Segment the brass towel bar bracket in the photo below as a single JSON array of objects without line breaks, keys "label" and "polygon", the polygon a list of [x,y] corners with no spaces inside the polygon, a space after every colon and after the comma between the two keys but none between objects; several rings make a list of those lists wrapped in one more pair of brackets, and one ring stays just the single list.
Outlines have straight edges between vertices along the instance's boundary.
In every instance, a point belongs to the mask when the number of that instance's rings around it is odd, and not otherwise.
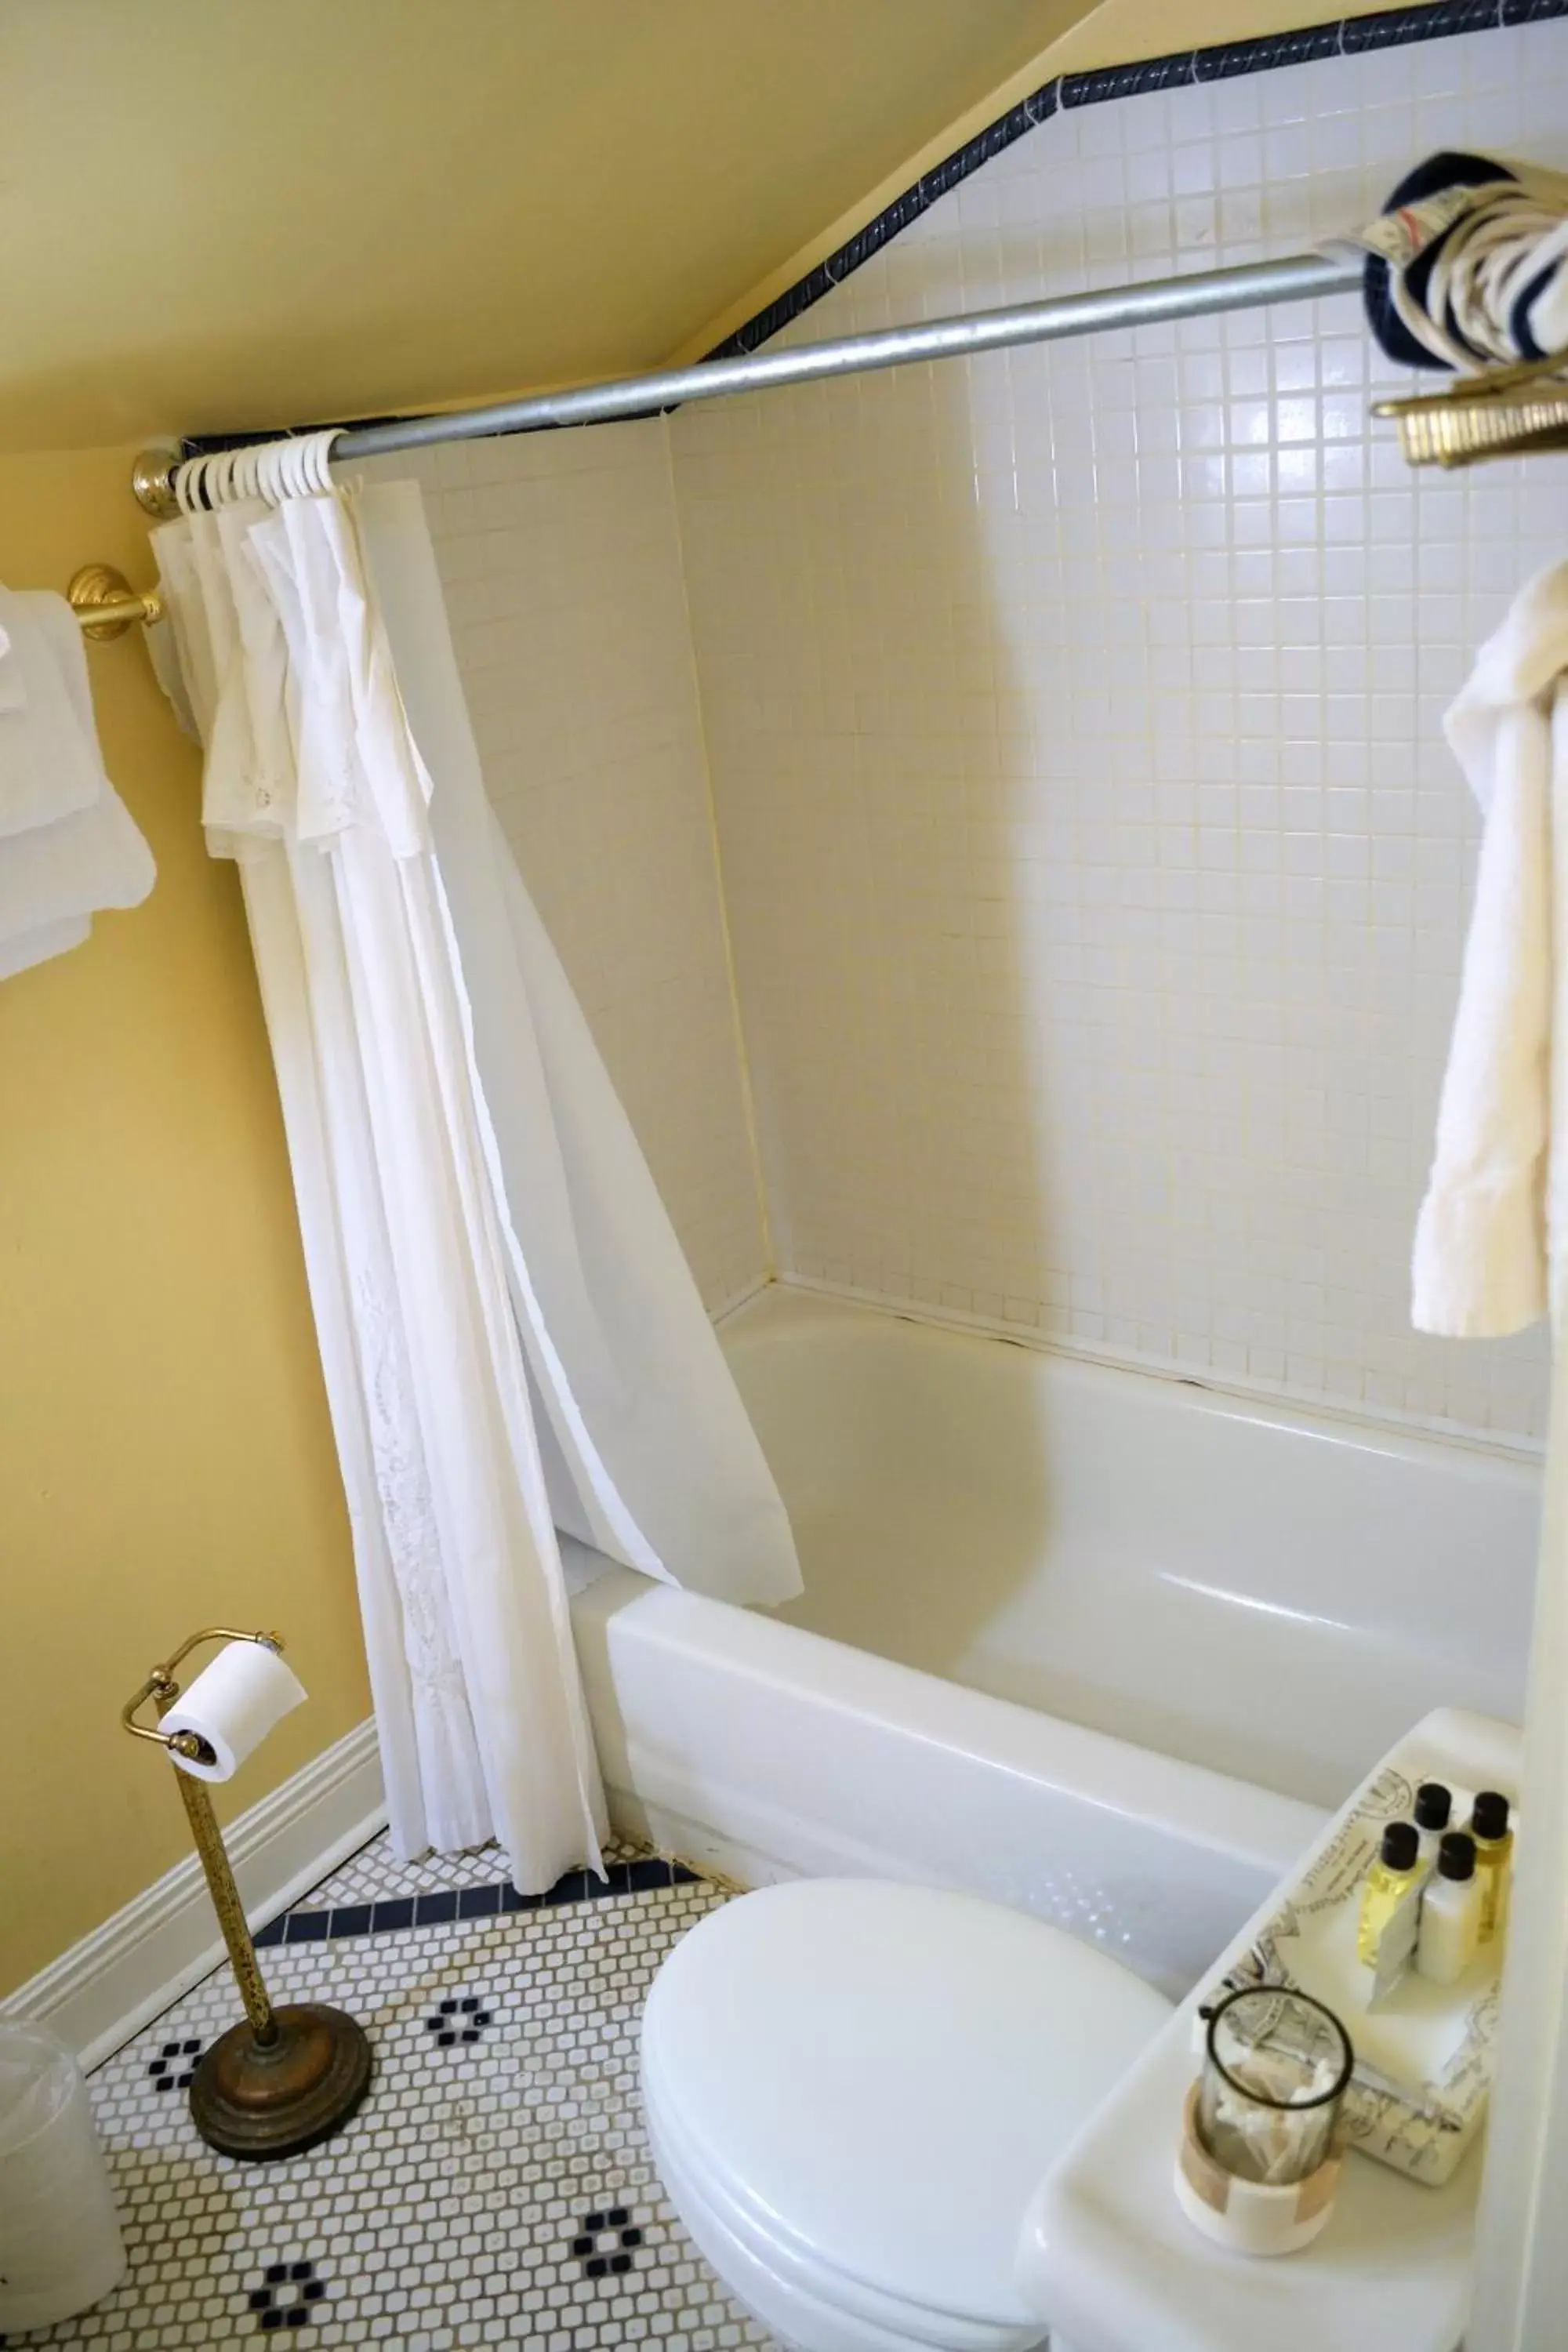
[{"label": "brass towel bar bracket", "polygon": [[150,626],[163,618],[163,602],[156,591],[136,592],[118,568],[93,562],[79,569],[68,584],[67,598],[88,640],[107,641],[120,637],[138,623]]}]

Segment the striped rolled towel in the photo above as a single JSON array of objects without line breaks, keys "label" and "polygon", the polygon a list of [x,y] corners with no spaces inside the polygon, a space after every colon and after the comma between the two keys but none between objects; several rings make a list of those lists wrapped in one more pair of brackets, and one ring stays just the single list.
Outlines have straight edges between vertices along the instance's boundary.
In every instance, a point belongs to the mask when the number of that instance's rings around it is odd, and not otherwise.
[{"label": "striped rolled towel", "polygon": [[1441,152],[1418,165],[1394,189],[1382,215],[1355,240],[1367,253],[1363,288],[1369,323],[1384,352],[1400,363],[1459,373],[1548,357],[1568,347],[1568,176],[1526,165],[1510,166],[1473,154]]}]

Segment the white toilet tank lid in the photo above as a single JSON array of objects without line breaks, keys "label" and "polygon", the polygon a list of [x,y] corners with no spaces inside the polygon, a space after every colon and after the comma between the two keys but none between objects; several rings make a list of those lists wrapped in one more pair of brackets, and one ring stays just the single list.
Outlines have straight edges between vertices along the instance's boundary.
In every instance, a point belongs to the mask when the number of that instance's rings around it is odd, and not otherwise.
[{"label": "white toilet tank lid", "polygon": [[763,1889],[710,1914],[667,1958],[648,1999],[644,2021],[644,2072],[685,2147],[773,2238],[795,2245],[807,2261],[917,2306],[1007,2324],[1026,2319],[1012,2274],[1023,2214],[1044,2172],[1170,2013],[1165,1999],[1107,1955],[1028,1916],[969,1895],[880,1881],[813,1880]]}]

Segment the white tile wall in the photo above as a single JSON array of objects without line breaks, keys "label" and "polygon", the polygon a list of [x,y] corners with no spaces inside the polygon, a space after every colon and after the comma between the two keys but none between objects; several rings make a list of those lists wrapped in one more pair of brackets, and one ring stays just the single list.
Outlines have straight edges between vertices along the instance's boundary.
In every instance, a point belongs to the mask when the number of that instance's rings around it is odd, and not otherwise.
[{"label": "white tile wall", "polygon": [[742,1090],[667,440],[657,423],[483,441],[376,463],[372,471],[416,472],[422,484],[488,785],[526,880],[585,1012],[710,1310],[717,1312],[754,1287],[765,1270],[759,1195]]},{"label": "white tile wall", "polygon": [[[1458,978],[1473,843],[1472,810],[1439,735],[1440,713],[1514,585],[1568,541],[1568,457],[1489,467],[1452,480],[1406,475],[1367,405],[1391,382],[1349,298],[685,409],[669,427],[708,738],[774,1235],[784,1270],[1223,1375],[1510,1434],[1542,1428],[1543,1349],[1423,1341],[1408,1330],[1405,1268]],[[1346,58],[1058,115],[978,174],[796,324],[790,340],[1302,247],[1369,215],[1410,161],[1443,143],[1568,164],[1568,24],[1558,22]],[[571,902],[590,883],[594,836],[575,833],[550,910],[597,937],[601,918]],[[622,914],[647,895],[638,837],[614,874]],[[605,827],[621,823],[626,777],[594,803]],[[575,684],[548,740],[571,745]],[[519,658],[498,625],[495,664]]]}]

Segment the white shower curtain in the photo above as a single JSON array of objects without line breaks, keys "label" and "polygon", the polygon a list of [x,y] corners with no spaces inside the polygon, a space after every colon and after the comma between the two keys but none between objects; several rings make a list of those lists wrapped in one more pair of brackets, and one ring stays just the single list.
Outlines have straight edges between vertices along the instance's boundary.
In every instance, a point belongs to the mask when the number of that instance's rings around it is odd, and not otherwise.
[{"label": "white shower curtain", "polygon": [[319,1341],[348,1502],[393,1835],[405,1854],[501,1840],[519,1886],[536,1890],[598,1853],[604,1810],[567,1618],[557,1527],[642,1571],[734,1600],[777,1600],[800,1588],[786,1517],[634,1139],[484,797],[416,486],[397,483],[359,492],[249,498],[168,524],[153,535],[191,708],[206,751],[203,814],[213,851],[238,862],[280,1092]]}]

